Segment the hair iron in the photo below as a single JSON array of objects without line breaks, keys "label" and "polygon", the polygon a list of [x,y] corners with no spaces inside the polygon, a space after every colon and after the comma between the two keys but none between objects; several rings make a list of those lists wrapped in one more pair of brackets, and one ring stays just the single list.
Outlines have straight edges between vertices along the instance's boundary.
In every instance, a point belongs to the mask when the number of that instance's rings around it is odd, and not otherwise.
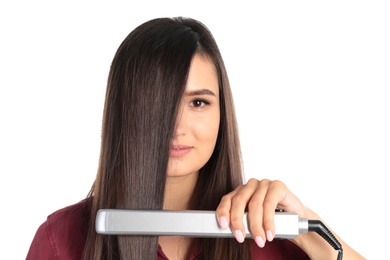
[{"label": "hair iron", "polygon": [[[104,235],[125,235],[178,236],[203,237],[235,237],[230,229],[222,229],[218,224],[215,211],[208,211],[192,210],[184,211],[162,210],[140,210],[118,209],[101,209],[97,212],[96,219],[96,233]],[[322,222],[318,220],[309,220],[305,218],[299,218],[297,214],[277,210],[274,217],[275,225],[275,238],[280,239],[290,239],[307,232],[316,232],[328,242],[334,249],[339,251],[337,260],[342,260],[342,246]],[[248,228],[247,215],[245,212],[243,220],[246,236],[248,238],[253,238]]]}]

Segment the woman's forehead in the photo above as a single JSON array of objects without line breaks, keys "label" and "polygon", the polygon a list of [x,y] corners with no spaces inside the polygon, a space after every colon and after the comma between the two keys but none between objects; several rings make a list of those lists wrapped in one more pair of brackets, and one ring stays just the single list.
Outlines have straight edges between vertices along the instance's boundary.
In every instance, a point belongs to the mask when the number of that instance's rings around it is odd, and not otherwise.
[{"label": "woman's forehead", "polygon": [[[206,56],[202,55],[196,54],[193,58],[191,62],[189,73],[186,86],[186,93],[195,92],[201,90],[208,90],[208,92],[214,93],[214,95],[218,96],[219,90],[218,78],[215,66],[211,59]],[[207,91],[203,91],[205,95]]]}]

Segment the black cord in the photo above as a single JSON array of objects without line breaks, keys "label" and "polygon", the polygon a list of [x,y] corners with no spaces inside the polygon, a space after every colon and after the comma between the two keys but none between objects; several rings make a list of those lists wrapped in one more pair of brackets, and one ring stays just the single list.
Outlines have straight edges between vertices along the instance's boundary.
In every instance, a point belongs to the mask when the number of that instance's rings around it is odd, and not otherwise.
[{"label": "black cord", "polygon": [[308,220],[308,231],[313,231],[315,232],[325,239],[334,249],[338,251],[338,253],[337,260],[342,260],[343,256],[343,251],[342,246],[341,244],[331,232],[321,221],[317,220]]}]

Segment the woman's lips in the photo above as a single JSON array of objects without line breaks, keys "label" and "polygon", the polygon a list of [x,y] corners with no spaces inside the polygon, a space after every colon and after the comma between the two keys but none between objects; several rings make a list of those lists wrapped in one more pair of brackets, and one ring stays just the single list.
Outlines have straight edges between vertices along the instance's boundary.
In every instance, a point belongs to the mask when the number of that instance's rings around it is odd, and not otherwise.
[{"label": "woman's lips", "polygon": [[192,147],[180,145],[170,146],[170,156],[173,157],[180,157],[185,155],[191,151]]}]

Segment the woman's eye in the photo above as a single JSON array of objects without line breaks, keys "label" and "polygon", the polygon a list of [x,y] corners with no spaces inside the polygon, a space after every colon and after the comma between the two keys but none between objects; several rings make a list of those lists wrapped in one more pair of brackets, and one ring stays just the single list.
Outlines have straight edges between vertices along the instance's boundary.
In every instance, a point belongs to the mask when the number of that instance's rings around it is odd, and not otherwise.
[{"label": "woman's eye", "polygon": [[203,107],[204,106],[210,103],[207,102],[207,101],[199,99],[195,99],[197,100],[193,100],[190,104],[190,106],[197,108]]}]

